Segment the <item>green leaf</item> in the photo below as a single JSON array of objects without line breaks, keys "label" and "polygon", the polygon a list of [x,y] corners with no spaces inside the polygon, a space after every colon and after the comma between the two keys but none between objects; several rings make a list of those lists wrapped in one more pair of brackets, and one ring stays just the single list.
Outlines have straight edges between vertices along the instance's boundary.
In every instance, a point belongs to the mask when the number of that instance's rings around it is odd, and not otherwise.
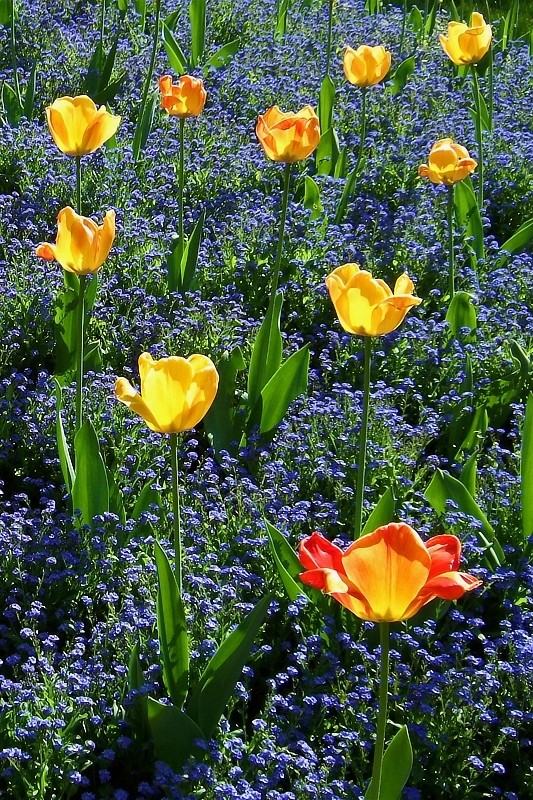
[{"label": "green leaf", "polygon": [[323,175],[334,175],[335,168],[340,151],[337,133],[333,128],[329,128],[321,137],[316,152],[316,165],[317,173]]},{"label": "green leaf", "polygon": [[424,23],[422,14],[420,10],[417,6],[413,6],[409,14],[408,18],[408,22],[411,27],[415,33],[420,33],[424,27]]},{"label": "green leaf", "polygon": [[25,93],[23,108],[23,113],[26,118],[30,120],[33,118],[35,94],[37,65],[37,59],[35,59],[33,63]]},{"label": "green leaf", "polygon": [[195,225],[192,233],[185,246],[185,249],[181,258],[179,283],[178,287],[181,294],[191,290],[194,282],[198,259],[199,250],[201,243],[206,212],[204,208]]},{"label": "green leaf", "polygon": [[520,463],[521,491],[522,523],[524,542],[533,534],[533,395],[530,394],[527,401],[526,410],[522,432],[521,458]]},{"label": "green leaf", "polygon": [[19,101],[16,93],[12,87],[8,83],[4,81],[2,87],[2,104],[6,114],[10,126],[15,127],[17,126],[23,114],[23,108]]},{"label": "green leaf", "polygon": [[409,79],[415,71],[415,57],[408,57],[399,64],[392,77],[392,83],[387,87],[387,91],[391,93],[394,96],[398,95],[405,87]]},{"label": "green leaf", "polygon": [[0,0],[0,25],[5,27],[9,27],[11,23],[11,15],[13,7],[13,0]]},{"label": "green leaf", "polygon": [[[131,722],[135,736],[143,742],[146,740],[148,729],[148,712],[147,697],[143,695],[138,695],[131,706],[129,707],[127,715]],[[139,655],[139,646],[137,642],[131,651],[128,663],[128,687],[129,691],[139,691],[145,682]]]},{"label": "green leaf", "polygon": [[[480,114],[482,129],[487,132],[491,132],[492,128],[490,116],[485,100],[480,92]],[[468,109],[473,122],[475,125],[477,114],[476,107],[469,107]]]},{"label": "green leaf", "polygon": [[[411,772],[413,761],[413,755],[407,725],[402,725],[387,747],[383,756],[379,800],[400,800],[402,792]],[[365,794],[365,799],[373,797],[372,780]]]},{"label": "green leaf", "polygon": [[148,95],[147,102],[140,110],[138,118],[132,147],[135,161],[137,161],[141,152],[144,148],[151,130],[156,107],[159,99],[159,90],[157,89]]},{"label": "green leaf", "polygon": [[[336,162],[334,170],[334,177],[343,179],[347,177],[348,166],[349,162],[349,156],[348,147],[346,146],[339,150],[339,155]],[[361,163],[363,160],[361,158]]]},{"label": "green leaf", "polygon": [[283,301],[283,293],[278,290],[273,304],[269,304],[266,316],[260,327],[253,347],[248,376],[248,407],[253,408],[266,384],[279,368],[282,356],[282,339],[280,329],[280,318]]},{"label": "green leaf", "polygon": [[189,13],[191,25],[191,56],[190,63],[192,70],[196,67],[203,57],[205,45],[206,6],[205,0],[190,0],[189,7]]},{"label": "green leaf", "polygon": [[454,203],[457,222],[460,227],[466,227],[466,235],[473,238],[473,248],[477,259],[484,259],[484,242],[483,227],[480,212],[477,204],[477,200],[469,178],[467,178],[454,185]]},{"label": "green leaf", "polygon": [[206,739],[210,739],[213,735],[221,717],[240,677],[258,632],[264,620],[273,595],[269,593],[257,603],[241,624],[227,636],[209,662],[191,696],[188,706],[188,713],[201,729]]},{"label": "green leaf", "polygon": [[211,56],[207,59],[204,69],[204,75],[208,75],[209,67],[216,69],[222,68],[228,64],[239,50],[240,44],[239,40],[235,39],[227,43],[219,49]]},{"label": "green leaf", "polygon": [[337,225],[341,223],[343,219],[350,199],[353,194],[354,189],[358,172],[358,168],[356,167],[349,174],[344,187],[341,198],[338,204],[335,215],[334,221]]},{"label": "green leaf", "polygon": [[143,32],[145,27],[146,13],[146,0],[134,0],[134,6],[136,11],[140,16],[140,21],[139,19],[141,29]]},{"label": "green leaf", "polygon": [[185,612],[183,603],[173,570],[165,553],[156,540],[155,545],[155,553],[158,581],[157,610],[157,624],[161,655],[163,663],[163,679],[173,704],[178,708],[182,709],[187,696],[189,681],[189,658],[187,626]]},{"label": "green leaf", "polygon": [[148,722],[154,748],[155,759],[164,762],[177,773],[181,771],[187,759],[197,751],[195,742],[204,738],[201,730],[185,712],[173,706],[166,705],[148,696],[147,701]]},{"label": "green leaf", "polygon": [[109,510],[109,491],[106,468],[100,452],[98,440],[93,426],[89,419],[86,419],[75,437],[75,478],[72,488],[72,497],[73,509],[79,509],[81,513],[81,522],[85,525],[91,525],[95,516],[106,514]]},{"label": "green leaf", "polygon": [[458,338],[461,329],[468,328],[471,333],[466,337],[468,341],[474,341],[477,328],[477,315],[475,307],[472,302],[473,296],[467,292],[461,291],[455,294],[450,303],[446,315],[446,320],[449,324],[452,333],[455,338]]},{"label": "green leaf", "polygon": [[305,188],[303,204],[306,209],[311,210],[311,213],[309,219],[314,220],[318,218],[324,210],[321,201],[319,187],[311,176],[305,176],[304,180]]},{"label": "green leaf", "polygon": [[461,469],[460,480],[472,497],[475,498],[477,489],[477,453],[473,452],[469,457]]},{"label": "green leaf", "polygon": [[265,521],[266,529],[275,563],[280,577],[284,587],[290,600],[293,601],[300,595],[306,593],[302,584],[296,580],[298,576],[303,570],[303,568],[296,553],[281,532],[266,520]]},{"label": "green leaf", "polygon": [[503,252],[499,259],[499,266],[505,266],[508,260],[507,252],[513,254],[526,246],[533,236],[533,218],[524,223],[511,237],[504,242],[500,249]]},{"label": "green leaf", "polygon": [[261,410],[260,433],[267,433],[276,428],[286,413],[291,402],[301,394],[305,393],[308,385],[309,351],[308,344],[294,353],[283,363],[261,391]]},{"label": "green leaf", "polygon": [[173,34],[172,30],[168,24],[168,17],[162,25],[164,46],[172,69],[177,75],[182,75],[186,73],[188,69],[188,64],[187,59]]},{"label": "green leaf", "polygon": [[127,11],[127,4],[128,0],[116,0],[117,4],[117,8],[119,12],[123,13]]},{"label": "green leaf", "polygon": [[63,406],[61,386],[58,381],[54,378],[56,402],[56,436],[61,469],[63,477],[68,493],[72,494],[72,487],[75,477],[74,469],[70,455],[63,424],[61,414]]},{"label": "green leaf", "polygon": [[396,501],[392,489],[388,487],[369,516],[362,530],[361,535],[369,533],[384,525],[388,524],[396,519],[396,509],[395,505]]},{"label": "green leaf", "polygon": [[92,97],[101,87],[100,82],[105,58],[103,49],[100,41],[98,41],[90,60],[89,65],[82,84],[83,93]]},{"label": "green leaf", "polygon": [[235,399],[237,373],[246,368],[241,349],[237,346],[230,353],[226,352],[216,365],[219,376],[219,387],[214,401],[204,419],[204,427],[212,439],[213,448],[218,455],[223,449],[229,452],[233,451],[232,443],[238,443],[241,439],[244,426],[244,415],[239,413],[240,408]]},{"label": "green leaf", "polygon": [[109,511],[114,514],[119,518],[121,524],[124,525],[126,520],[126,516],[124,506],[122,494],[110,470],[106,468],[107,479],[109,490]]},{"label": "green leaf", "polygon": [[70,371],[74,366],[76,352],[77,330],[76,323],[78,300],[78,295],[77,291],[69,287],[58,293],[55,303],[54,331],[55,335],[55,363],[54,370],[56,376],[63,375]]},{"label": "green leaf", "polygon": [[287,26],[287,16],[288,12],[289,0],[277,0],[277,10],[275,32],[275,38],[281,38],[285,35]]},{"label": "green leaf", "polygon": [[161,497],[159,491],[153,487],[153,479],[149,479],[143,487],[139,495],[138,496],[131,514],[132,519],[138,521],[141,515],[149,510],[151,505],[155,505],[161,508]]},{"label": "green leaf", "polygon": [[335,96],[335,86],[330,76],[326,75],[323,79],[321,85],[319,97],[318,111],[318,115],[320,122],[320,131],[323,133],[332,127],[333,111]]},{"label": "green leaf", "polygon": [[448,473],[437,469],[425,493],[426,498],[439,516],[444,516],[446,511],[446,503],[449,499],[456,504],[460,511],[476,519],[481,523],[482,531],[476,530],[475,533],[485,550],[485,561],[490,569],[495,569],[504,563],[505,557],[493,528],[464,485]]}]

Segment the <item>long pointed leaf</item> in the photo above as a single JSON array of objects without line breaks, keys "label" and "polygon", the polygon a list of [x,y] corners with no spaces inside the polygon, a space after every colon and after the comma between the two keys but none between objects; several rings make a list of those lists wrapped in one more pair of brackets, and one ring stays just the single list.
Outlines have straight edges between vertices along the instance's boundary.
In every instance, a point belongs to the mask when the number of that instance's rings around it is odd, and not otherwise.
[{"label": "long pointed leaf", "polygon": [[[381,781],[379,789],[379,800],[400,800],[402,792],[411,772],[413,761],[413,754],[407,727],[403,725],[393,738],[387,747],[383,756]],[[373,797],[372,780],[365,794],[365,799]]]},{"label": "long pointed leaf", "polygon": [[285,589],[290,600],[293,601],[300,595],[306,593],[304,590],[304,585],[296,580],[298,575],[304,570],[296,553],[281,532],[265,519],[265,524],[275,562],[282,582]]},{"label": "long pointed leaf", "polygon": [[306,392],[308,384],[309,354],[308,344],[294,353],[283,363],[261,391],[261,409],[260,432],[267,433],[273,430],[282,420],[291,402],[302,393]]},{"label": "long pointed leaf", "polygon": [[222,68],[228,64],[236,54],[240,47],[240,42],[236,39],[227,43],[220,48],[212,55],[207,59],[204,70],[204,74],[207,75],[210,67],[216,69]]},{"label": "long pointed leaf", "polygon": [[146,104],[140,111],[134,136],[133,145],[132,147],[135,161],[137,161],[141,152],[145,146],[152,127],[155,111],[159,98],[159,90],[154,90],[148,97]]},{"label": "long pointed leaf", "polygon": [[178,75],[186,74],[188,67],[187,59],[183,52],[166,20],[162,23],[163,39],[166,52],[173,71]]},{"label": "long pointed leaf", "polygon": [[263,388],[278,369],[281,363],[282,353],[282,339],[280,329],[280,318],[283,301],[283,292],[277,292],[274,303],[269,305],[265,318],[259,329],[252,352],[248,377],[248,405],[253,408],[259,397]]},{"label": "long pointed leaf", "polygon": [[189,9],[189,13],[191,25],[191,68],[194,69],[202,59],[205,45],[206,6],[205,0],[190,0]]},{"label": "long pointed leaf", "polygon": [[68,493],[72,494],[72,487],[75,477],[75,473],[70,454],[62,420],[61,413],[63,407],[61,386],[58,381],[54,379],[56,400],[56,434],[60,464],[63,476]]},{"label": "long pointed leaf", "polygon": [[477,259],[484,259],[484,238],[482,221],[476,198],[469,179],[466,179],[455,184],[454,201],[456,216],[459,225],[466,227],[466,232],[468,236],[473,238],[473,247]]},{"label": "long pointed leaf", "polygon": [[326,75],[322,81],[319,95],[318,114],[320,122],[320,131],[323,133],[331,128],[333,116],[333,108],[335,97],[335,86],[330,76]]},{"label": "long pointed leaf", "polygon": [[533,395],[530,395],[526,405],[526,410],[522,433],[521,458],[521,491],[522,523],[524,543],[529,536],[533,534]]},{"label": "long pointed leaf", "polygon": [[98,440],[93,426],[89,419],[86,419],[75,437],[75,478],[72,488],[72,497],[73,509],[79,509],[81,513],[81,523],[87,525],[91,525],[94,517],[109,512],[109,492],[106,468],[100,452]]},{"label": "long pointed leaf", "polygon": [[395,505],[396,501],[392,490],[389,486],[381,497],[365,523],[362,531],[362,535],[372,532],[378,528],[395,520],[396,516],[396,509]]},{"label": "long pointed leaf", "polygon": [[179,288],[181,293],[189,291],[193,284],[197,266],[199,249],[202,241],[204,223],[206,214],[205,209],[203,209],[195,225],[192,233],[186,244],[181,260],[180,271],[180,283]]},{"label": "long pointed leaf", "polygon": [[195,742],[204,738],[201,730],[187,714],[176,707],[163,704],[149,696],[147,705],[148,721],[153,743],[155,758],[165,763],[176,772],[180,772],[185,762],[196,751]]}]

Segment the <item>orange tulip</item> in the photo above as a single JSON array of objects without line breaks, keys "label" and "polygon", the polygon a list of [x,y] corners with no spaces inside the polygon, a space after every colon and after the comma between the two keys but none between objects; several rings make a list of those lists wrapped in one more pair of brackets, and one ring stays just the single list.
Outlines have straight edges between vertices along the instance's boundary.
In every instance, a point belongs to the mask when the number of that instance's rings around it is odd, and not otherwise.
[{"label": "orange tulip", "polygon": [[79,157],[93,152],[114,135],[121,121],[121,117],[112,115],[107,111],[105,105],[98,108],[89,96],[82,95],[73,98],[68,96],[59,98],[50,106],[46,108],[47,121],[54,141],[60,150],[67,155]]},{"label": "orange tulip", "polygon": [[347,47],[344,53],[343,62],[344,73],[348,81],[352,84],[365,88],[376,84],[380,82],[385,78],[391,67],[391,53],[382,46],[375,46],[361,45],[357,50]]},{"label": "orange tulip", "polygon": [[349,333],[364,336],[380,336],[391,332],[399,326],[410,308],[421,303],[421,299],[413,296],[414,285],[405,273],[397,279],[393,293],[383,280],[373,278],[370,272],[361,269],[357,264],[349,263],[337,268],[327,276],[325,281],[341,325]]},{"label": "orange tulip", "polygon": [[473,172],[477,165],[476,161],[470,157],[468,151],[462,146],[453,142],[452,138],[446,138],[436,142],[429,153],[428,164],[419,165],[418,171],[419,177],[426,177],[435,184],[444,184],[450,186],[464,179]]},{"label": "orange tulip", "polygon": [[435,536],[424,543],[417,533],[406,523],[390,523],[360,538],[344,552],[316,532],[301,542],[299,550],[299,559],[306,571],[299,576],[302,582],[332,596],[360,619],[378,622],[395,622],[411,618],[425,605],[435,598],[454,600],[480,586],[482,582],[470,574],[456,571],[461,558],[461,544],[454,535]]},{"label": "orange tulip", "polygon": [[179,79],[177,83],[173,85],[171,76],[163,76],[159,79],[158,83],[161,94],[161,106],[172,116],[176,116],[183,119],[194,116],[198,116],[202,113],[205,103],[207,94],[201,79],[187,75],[183,75]]},{"label": "orange tulip", "polygon": [[138,360],[141,384],[141,393],[137,392],[126,378],[118,378],[115,385],[115,393],[118,399],[143,418],[151,429],[158,432],[174,434],[193,428],[205,416],[215,397],[218,387],[219,377],[213,362],[206,356],[195,354],[186,359],[181,357],[172,356],[155,361],[149,353],[142,353]]},{"label": "orange tulip", "polygon": [[492,30],[490,25],[486,24],[482,15],[474,11],[471,16],[471,27],[462,22],[452,21],[448,24],[447,37],[441,34],[439,38],[442,48],[455,65],[459,66],[475,64],[479,62],[489,50],[492,38]]},{"label": "orange tulip", "polygon": [[269,108],[263,115],[259,115],[256,127],[256,134],[268,158],[277,162],[292,163],[306,158],[317,148],[320,138],[320,125],[319,120],[312,107],[307,105],[297,113],[282,112],[277,105]]},{"label": "orange tulip", "polygon": [[115,237],[115,212],[111,210],[107,212],[102,225],[98,226],[92,219],[84,217],[78,214],[70,207],[66,207],[59,212],[57,222],[58,231],[55,245],[46,243],[40,244],[36,249],[37,256],[49,260],[55,260],[67,271],[78,275],[85,275],[97,273],[108,256]]}]

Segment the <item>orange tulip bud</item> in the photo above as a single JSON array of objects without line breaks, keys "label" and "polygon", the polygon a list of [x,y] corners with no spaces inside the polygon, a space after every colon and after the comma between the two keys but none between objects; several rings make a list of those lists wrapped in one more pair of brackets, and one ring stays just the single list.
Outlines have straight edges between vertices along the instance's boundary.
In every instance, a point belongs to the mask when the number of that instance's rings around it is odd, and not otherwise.
[{"label": "orange tulip bud", "polygon": [[117,398],[145,420],[150,429],[162,433],[176,433],[193,428],[205,415],[213,402],[218,388],[219,376],[213,363],[207,356],[194,354],[187,359],[180,357],[172,356],[155,361],[149,353],[142,353],[138,360],[141,385],[141,393],[137,392],[126,378],[118,378],[115,385],[115,393]]},{"label": "orange tulip bud", "polygon": [[421,303],[421,299],[413,296],[414,285],[405,273],[397,279],[393,293],[383,280],[373,278],[370,272],[361,269],[357,264],[349,263],[337,268],[328,276],[325,281],[341,325],[349,333],[364,336],[380,336],[391,332],[399,326],[410,308]]},{"label": "orange tulip bud", "polygon": [[462,146],[453,142],[449,137],[436,142],[431,149],[428,160],[428,164],[420,165],[418,171],[419,177],[426,177],[435,184],[444,184],[450,186],[462,180],[472,173],[477,166],[477,162],[469,156],[468,151]]},{"label": "orange tulip bud", "polygon": [[475,64],[479,62],[489,50],[492,38],[492,30],[490,25],[486,24],[482,15],[474,11],[471,16],[471,27],[462,22],[452,21],[448,24],[447,36],[440,34],[439,39],[443,49],[453,63],[459,66]]},{"label": "orange tulip bud", "polygon": [[361,45],[355,50],[349,47],[346,48],[343,59],[343,65],[345,76],[350,83],[364,88],[374,85],[380,82],[385,78],[391,67],[391,53],[382,46],[375,46]]},{"label": "orange tulip bud", "polygon": [[68,96],[59,98],[50,106],[46,108],[47,119],[50,131],[57,146],[63,153],[72,156],[82,156],[93,152],[114,135],[121,121],[121,117],[110,114],[103,105],[98,109],[92,99],[84,95],[72,98]]},{"label": "orange tulip bud", "polygon": [[320,125],[319,120],[312,107],[307,105],[297,113],[282,112],[277,105],[269,108],[263,115],[259,115],[256,127],[256,134],[268,158],[278,162],[290,163],[307,158],[317,148],[320,138]]},{"label": "orange tulip bud", "polygon": [[179,79],[177,83],[173,85],[171,76],[162,76],[158,82],[161,95],[161,106],[172,116],[176,116],[180,118],[186,118],[201,115],[205,104],[207,94],[201,79],[187,75],[183,75]]},{"label": "orange tulip bud", "polygon": [[299,576],[302,582],[331,596],[359,618],[376,622],[396,622],[411,618],[425,605],[435,598],[454,600],[480,586],[482,582],[470,574],[457,571],[461,555],[461,542],[453,535],[439,535],[424,542],[410,526],[404,523],[390,523],[360,538],[344,552],[316,532],[301,542],[299,550],[299,559],[306,571]]},{"label": "orange tulip bud", "polygon": [[95,274],[100,269],[107,257],[115,237],[115,212],[111,210],[107,212],[102,225],[98,226],[92,219],[84,217],[78,214],[69,206],[60,211],[57,220],[58,231],[55,245],[46,243],[40,244],[36,249],[37,256],[49,260],[56,260],[67,271],[79,275]]}]

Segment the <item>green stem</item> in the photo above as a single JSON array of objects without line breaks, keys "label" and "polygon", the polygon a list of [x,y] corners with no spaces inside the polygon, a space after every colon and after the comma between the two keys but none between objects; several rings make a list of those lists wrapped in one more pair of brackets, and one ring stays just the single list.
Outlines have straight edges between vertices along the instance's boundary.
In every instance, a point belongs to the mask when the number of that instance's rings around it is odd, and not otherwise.
[{"label": "green stem", "polygon": [[328,28],[327,43],[326,75],[329,75],[331,55],[332,34],[333,22],[333,6],[334,0],[329,0]]},{"label": "green stem", "polygon": [[77,309],[77,345],[76,380],[76,415],[75,434],[79,431],[83,423],[83,394],[84,350],[84,318],[85,316],[84,299],[87,282],[87,275],[81,274],[79,277],[79,291]]},{"label": "green stem", "polygon": [[75,156],[76,170],[76,210],[78,214],[82,215],[82,179],[81,160],[81,156]]},{"label": "green stem", "polygon": [[15,19],[15,0],[11,0],[10,6],[11,16],[10,34],[11,44],[11,51],[12,63],[14,86],[19,106],[22,106],[22,102],[19,82],[18,75],[16,55],[16,42]]},{"label": "green stem", "polygon": [[367,88],[363,86],[362,91],[361,122],[360,135],[360,139],[357,159],[355,169],[355,174],[357,174],[359,170],[363,154],[366,132],[366,114],[367,92]]},{"label": "green stem", "polygon": [[161,4],[161,0],[156,0],[155,5],[155,13],[154,36],[150,61],[148,71],[144,81],[141,99],[141,102],[137,124],[138,126],[142,119],[147,102],[148,96],[156,61],[159,36],[160,20]]},{"label": "green stem", "polygon": [[454,245],[454,186],[453,184],[448,187],[447,206],[448,239],[449,261],[448,290],[451,302],[455,294],[455,268]]},{"label": "green stem", "polygon": [[364,337],[365,344],[364,359],[364,377],[363,400],[363,409],[360,435],[359,454],[356,487],[355,504],[355,514],[354,539],[358,539],[361,535],[362,528],[363,502],[365,479],[366,456],[369,412],[370,390],[371,364],[372,337],[368,336]]},{"label": "green stem", "polygon": [[476,137],[478,149],[478,175],[479,179],[478,184],[478,206],[481,211],[484,199],[483,192],[484,171],[483,150],[483,133],[481,115],[481,98],[477,71],[475,65],[472,68],[475,104],[476,108],[475,121]]},{"label": "green stem", "polygon": [[379,695],[379,705],[376,742],[373,763],[372,778],[370,788],[366,800],[379,800],[381,788],[381,784],[386,725],[387,721],[388,685],[389,671],[389,652],[390,648],[389,633],[389,622],[379,622],[380,632],[381,656]]},{"label": "green stem", "polygon": [[105,34],[105,20],[106,4],[106,0],[101,0],[100,27],[99,34],[99,38],[100,50],[103,57],[104,42]]},{"label": "green stem", "polygon": [[179,237],[180,259],[184,251],[185,246],[184,237],[184,225],[183,221],[184,215],[183,201],[184,191],[184,138],[185,118],[180,118],[179,123],[179,143],[180,147],[179,162],[179,173],[178,180],[179,184],[178,189],[179,211]]},{"label": "green stem", "polygon": [[177,433],[170,434],[171,452],[172,490],[173,523],[175,555],[175,571],[176,581],[181,596],[182,593],[182,559],[180,513],[180,505],[178,479],[178,460]]},{"label": "green stem", "polygon": [[403,0],[403,5],[402,7],[403,11],[402,16],[402,24],[400,40],[399,47],[399,57],[400,59],[403,47],[405,35],[407,16],[407,0]]},{"label": "green stem", "polygon": [[274,270],[271,287],[271,292],[269,306],[273,306],[278,286],[281,263],[288,205],[288,200],[290,180],[290,172],[291,164],[286,162],[284,172],[284,185],[280,224],[275,265]]}]

